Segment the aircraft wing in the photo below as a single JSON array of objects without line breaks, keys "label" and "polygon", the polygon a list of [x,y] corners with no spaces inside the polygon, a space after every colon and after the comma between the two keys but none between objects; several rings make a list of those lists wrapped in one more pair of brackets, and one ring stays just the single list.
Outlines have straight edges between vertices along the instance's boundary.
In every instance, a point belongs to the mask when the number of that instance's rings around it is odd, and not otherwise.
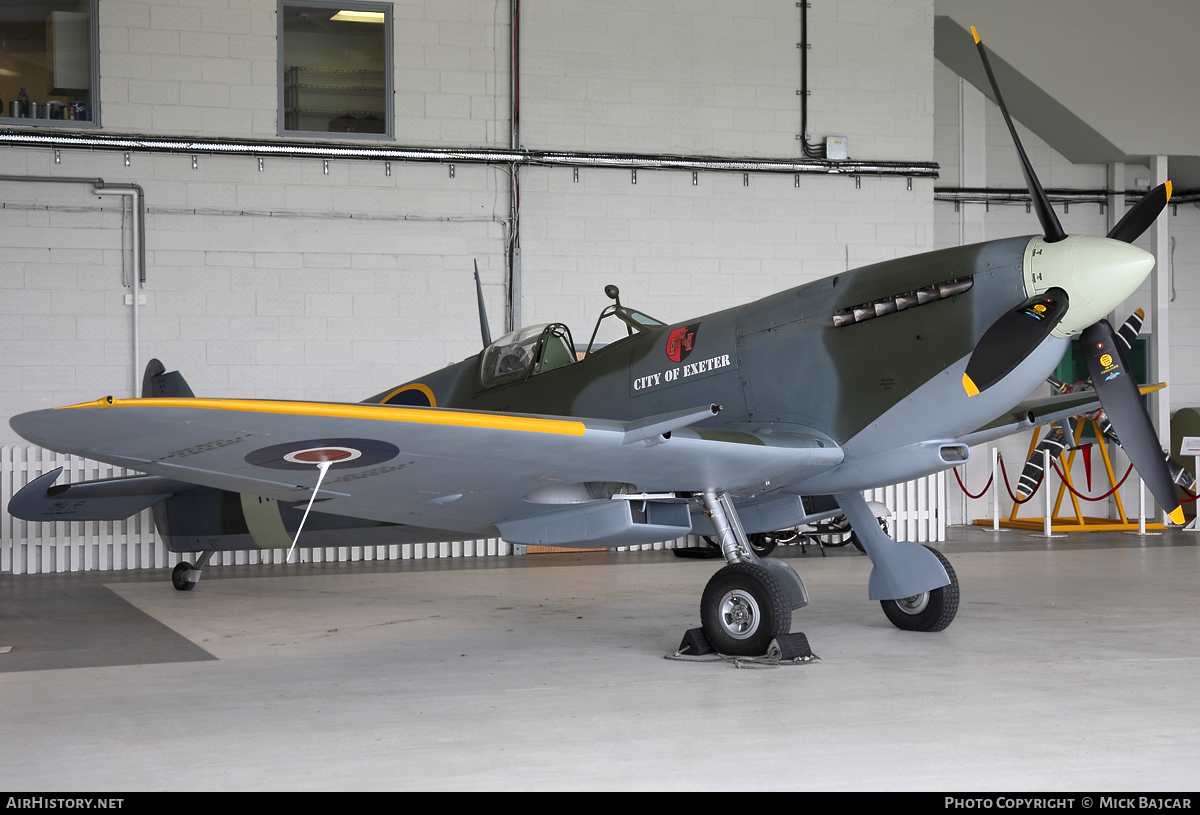
[{"label": "aircraft wing", "polygon": [[[1027,399],[988,424],[959,438],[958,441],[971,445],[988,442],[1035,426],[1051,424],[1065,418],[1100,409],[1101,404],[1095,391],[1088,390],[1080,392]],[[1143,385],[1139,388],[1143,395],[1163,388],[1166,384]]]},{"label": "aircraft wing", "polygon": [[134,469],[159,478],[286,501],[308,501],[318,478],[317,459],[332,461],[313,508],[324,513],[487,536],[508,524],[589,502],[589,495],[626,484],[618,492],[661,493],[722,489],[739,493],[798,480],[840,463],[844,453],[825,440],[790,434],[758,435],[744,432],[687,427],[714,414],[711,406],[630,422],[388,405],[183,398],[109,399],[19,415],[9,421],[20,436],[48,448]]}]

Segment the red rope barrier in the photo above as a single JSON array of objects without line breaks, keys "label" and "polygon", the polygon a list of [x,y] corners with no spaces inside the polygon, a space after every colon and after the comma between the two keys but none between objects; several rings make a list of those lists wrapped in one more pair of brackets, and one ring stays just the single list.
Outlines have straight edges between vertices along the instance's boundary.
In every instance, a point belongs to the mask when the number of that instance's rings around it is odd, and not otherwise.
[{"label": "red rope barrier", "polygon": [[1052,465],[1062,481],[1063,485],[1075,496],[1084,500],[1094,502],[1106,499],[1116,492],[1125,482],[1133,470],[1133,465],[1131,464],[1122,478],[1111,490],[1100,496],[1092,498],[1077,491],[1067,480],[1063,473],[1059,468],[1057,462],[1052,461]]},{"label": "red rope barrier", "polygon": [[1016,505],[1022,505],[1030,501],[1036,494],[1045,479],[1045,472],[1043,472],[1033,490],[1024,500],[1019,499],[1012,491],[1002,455],[998,457],[1000,464],[1001,472],[1004,478],[1005,486],[1010,497]]},{"label": "red rope barrier", "polygon": [[1196,501],[1200,498],[1200,494],[1193,494],[1191,491],[1184,487],[1180,487],[1181,490],[1186,493],[1190,497],[1179,500],[1181,504],[1186,503],[1191,503]]},{"label": "red rope barrier", "polygon": [[959,475],[957,468],[954,468],[953,472],[960,487],[965,494],[971,499],[977,499],[985,495],[992,485],[994,478],[994,473],[989,479],[987,483],[981,492],[977,494],[972,494],[968,491]]}]

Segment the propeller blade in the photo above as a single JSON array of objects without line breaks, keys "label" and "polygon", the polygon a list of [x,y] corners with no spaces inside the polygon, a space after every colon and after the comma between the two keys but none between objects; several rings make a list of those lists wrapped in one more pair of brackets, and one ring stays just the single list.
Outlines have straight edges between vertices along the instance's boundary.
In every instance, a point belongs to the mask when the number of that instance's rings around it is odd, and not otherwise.
[{"label": "propeller blade", "polygon": [[1172,196],[1172,182],[1168,181],[1149,192],[1128,211],[1105,237],[1131,243],[1145,232],[1163,210]]},{"label": "propeller blade", "polygon": [[1039,442],[1034,451],[1027,460],[1023,468],[1016,491],[1018,495],[1023,498],[1032,494],[1042,479],[1044,463],[1044,454],[1046,450],[1050,452],[1052,461],[1060,460],[1068,445],[1072,443],[1074,439],[1073,435],[1068,438],[1062,426],[1055,424]]},{"label": "propeller blade", "polygon": [[1123,323],[1117,334],[1117,338],[1122,344],[1125,351],[1130,350],[1134,342],[1137,338],[1144,321],[1145,315],[1143,310],[1139,308]]},{"label": "propeller blade", "polygon": [[1001,316],[983,335],[968,362],[962,381],[968,396],[973,396],[993,386],[1014,369],[1045,340],[1066,314],[1069,304],[1067,293],[1062,288],[1052,287],[1042,294],[1030,299],[1020,307]]},{"label": "propeller blade", "polygon": [[1172,522],[1180,525],[1184,523],[1183,511],[1177,498],[1174,485],[1150,418],[1142,402],[1140,393],[1118,339],[1107,320],[1102,320],[1084,330],[1081,340],[1085,361],[1094,387],[1112,427],[1120,434],[1122,447],[1154,497],[1167,513]]},{"label": "propeller blade", "polygon": [[989,61],[985,48],[975,27],[971,25],[971,30],[997,103],[1007,125],[1016,148],[1032,201],[1042,227],[1047,243],[1053,243],[1065,239],[1066,235],[1052,208],[1023,147],[1003,99]]}]

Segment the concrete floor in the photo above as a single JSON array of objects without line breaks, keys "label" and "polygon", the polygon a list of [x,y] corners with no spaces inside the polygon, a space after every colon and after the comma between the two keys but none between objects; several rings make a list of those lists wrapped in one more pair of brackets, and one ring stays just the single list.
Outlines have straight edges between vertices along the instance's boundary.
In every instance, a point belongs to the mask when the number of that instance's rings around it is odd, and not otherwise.
[{"label": "concrete floor", "polygon": [[698,625],[698,598],[718,562],[676,559],[668,552],[530,555],[523,558],[210,568],[195,592],[176,593],[164,573],[38,575],[0,578],[0,644],[15,647],[0,657],[0,788],[49,790],[230,789],[529,789],[1194,790],[1200,747],[1200,628],[1194,623],[1200,537],[1182,531],[1143,540],[1114,532],[1046,541],[1022,533],[956,529],[943,547],[961,579],[963,602],[954,625],[938,635],[899,632],[865,596],[870,563],[850,550],[823,557],[784,551],[805,578],[813,603],[795,614],[793,629],[806,632],[821,662],[796,667],[738,670],[725,663],[690,664],[663,660],[687,628]]}]

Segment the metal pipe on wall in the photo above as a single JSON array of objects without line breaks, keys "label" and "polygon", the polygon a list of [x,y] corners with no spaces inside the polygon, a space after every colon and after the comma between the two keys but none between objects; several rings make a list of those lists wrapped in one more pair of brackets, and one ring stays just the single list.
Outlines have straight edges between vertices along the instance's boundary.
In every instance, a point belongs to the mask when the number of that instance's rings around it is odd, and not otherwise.
[{"label": "metal pipe on wall", "polygon": [[264,156],[335,159],[534,166],[593,167],[657,170],[679,170],[725,172],[836,174],[855,176],[868,175],[936,178],[940,172],[937,162],[876,161],[774,158],[739,158],[629,153],[600,153],[580,151],[541,151],[529,149],[384,147],[279,140],[255,142],[119,136],[11,130],[0,130],[0,145],[68,149],[113,150],[257,157]]},{"label": "metal pipe on wall", "polygon": [[[521,275],[521,253],[519,240],[520,168],[516,161],[509,165],[510,198],[509,243],[507,249],[507,305],[506,324],[509,332],[522,326],[521,301],[522,296]],[[510,0],[511,67],[510,74],[510,149],[515,152],[520,152],[519,121],[519,34],[520,0]]]},{"label": "metal pipe on wall", "polygon": [[132,399],[141,397],[140,366],[140,293],[142,285],[145,281],[144,191],[138,184],[108,184],[99,179],[95,186],[95,191],[98,196],[107,195],[129,196],[132,201],[132,215],[131,222],[133,253],[133,272],[131,281],[133,316],[132,395]]},{"label": "metal pipe on wall", "polygon": [[144,191],[138,184],[108,184],[101,178],[73,177],[0,175],[0,181],[82,184],[91,185],[97,195],[110,194],[132,196],[133,202],[131,223],[133,252],[133,272],[131,284],[133,291],[133,398],[140,398],[140,370],[139,337],[140,329],[139,302],[140,286],[145,282]]}]

